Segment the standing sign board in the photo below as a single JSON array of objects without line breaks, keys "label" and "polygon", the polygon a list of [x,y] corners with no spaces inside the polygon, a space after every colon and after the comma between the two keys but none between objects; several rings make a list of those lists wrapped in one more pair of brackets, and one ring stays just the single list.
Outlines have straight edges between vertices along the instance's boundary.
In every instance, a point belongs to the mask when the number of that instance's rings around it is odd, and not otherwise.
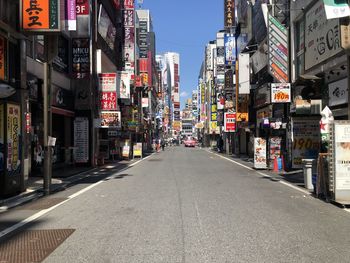
[{"label": "standing sign board", "polygon": [[224,116],[224,131],[227,132],[236,132],[236,113],[225,113]]},{"label": "standing sign board", "polygon": [[331,138],[330,151],[331,155],[330,172],[330,178],[333,178],[333,183],[330,181],[330,185],[334,187],[333,191],[334,195],[334,201],[344,204],[350,204],[350,121],[335,121],[331,127]]},{"label": "standing sign board", "polygon": [[257,169],[265,169],[267,168],[266,147],[266,139],[258,137],[256,138],[254,138],[254,168]]}]

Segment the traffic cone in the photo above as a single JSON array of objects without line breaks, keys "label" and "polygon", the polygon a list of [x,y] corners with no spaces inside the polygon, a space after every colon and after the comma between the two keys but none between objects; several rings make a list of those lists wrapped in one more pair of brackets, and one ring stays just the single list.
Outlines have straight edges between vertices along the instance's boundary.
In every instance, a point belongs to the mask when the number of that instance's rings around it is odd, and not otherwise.
[{"label": "traffic cone", "polygon": [[278,172],[278,162],[277,157],[274,157],[273,170],[273,172]]}]

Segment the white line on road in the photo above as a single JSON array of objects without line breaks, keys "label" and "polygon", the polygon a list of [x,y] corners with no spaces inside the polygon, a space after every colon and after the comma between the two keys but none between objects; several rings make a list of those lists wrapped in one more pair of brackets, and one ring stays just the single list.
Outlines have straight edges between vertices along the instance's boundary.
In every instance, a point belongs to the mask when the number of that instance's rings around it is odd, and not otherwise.
[{"label": "white line on road", "polygon": [[[245,168],[251,171],[254,171],[259,174],[263,176],[264,177],[273,178],[269,175],[261,172],[258,172],[252,168],[240,163],[235,161],[231,159],[220,155],[216,153],[214,153],[208,150],[205,150],[210,153],[218,156],[221,158],[236,164]],[[298,191],[301,192],[306,195],[311,195],[311,193],[306,190],[300,188],[289,183],[285,181],[277,181],[280,183]]]},{"label": "white line on road", "polygon": [[[100,184],[104,182],[105,181],[99,181],[67,197],[69,198],[47,209],[44,209],[27,218],[12,226],[0,232],[0,238],[2,238],[12,232],[22,227],[27,224],[36,220],[41,217],[60,206],[72,199],[95,187]],[[141,162],[151,157],[153,154],[151,155],[146,157],[132,164],[128,165],[129,166],[123,169],[123,170],[128,169],[126,168],[132,167]],[[118,173],[120,172],[119,170]]]}]

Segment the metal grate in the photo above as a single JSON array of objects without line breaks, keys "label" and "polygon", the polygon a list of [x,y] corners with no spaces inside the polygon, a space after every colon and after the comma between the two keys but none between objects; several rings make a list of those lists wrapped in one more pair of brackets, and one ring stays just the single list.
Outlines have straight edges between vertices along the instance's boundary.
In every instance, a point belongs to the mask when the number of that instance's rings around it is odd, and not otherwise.
[{"label": "metal grate", "polygon": [[0,263],[18,263],[41,262],[49,255],[72,234],[76,230],[72,229],[57,229],[55,230],[30,230],[23,232],[0,244]]},{"label": "metal grate", "polygon": [[68,199],[66,198],[43,198],[24,205],[20,207],[17,208],[20,210],[41,210],[49,208],[66,200]]}]

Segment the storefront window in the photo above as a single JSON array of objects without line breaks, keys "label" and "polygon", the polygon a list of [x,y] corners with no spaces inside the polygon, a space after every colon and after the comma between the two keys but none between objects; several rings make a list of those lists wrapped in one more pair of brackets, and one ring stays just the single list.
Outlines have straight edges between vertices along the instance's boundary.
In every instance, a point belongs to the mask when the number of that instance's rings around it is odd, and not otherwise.
[{"label": "storefront window", "polygon": [[8,0],[0,0],[0,20],[14,28],[17,28],[17,22],[19,21],[18,14],[19,7],[19,3],[18,1]]}]

